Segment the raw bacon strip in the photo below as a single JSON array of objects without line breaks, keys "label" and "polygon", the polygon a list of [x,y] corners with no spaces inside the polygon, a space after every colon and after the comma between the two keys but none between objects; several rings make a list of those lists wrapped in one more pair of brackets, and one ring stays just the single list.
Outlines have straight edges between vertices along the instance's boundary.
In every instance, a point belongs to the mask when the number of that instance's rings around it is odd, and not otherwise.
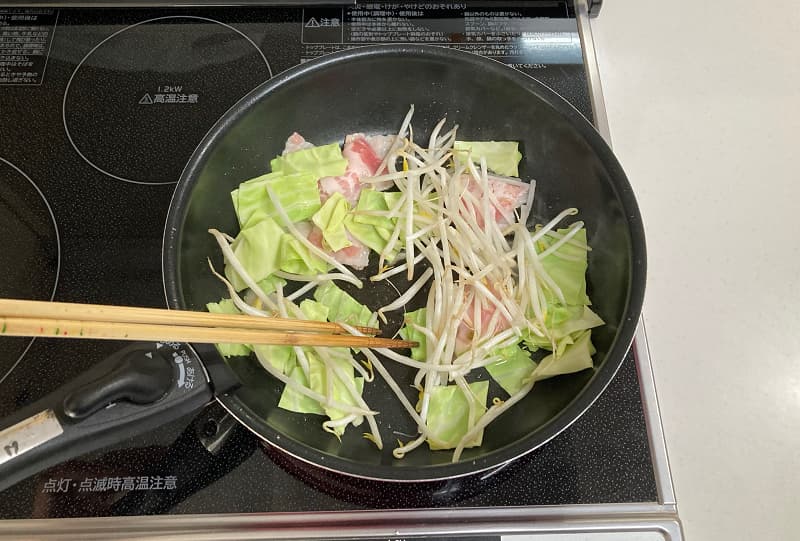
[{"label": "raw bacon strip", "polygon": [[342,153],[349,163],[348,170],[356,173],[359,178],[377,175],[377,171],[380,166],[383,158],[377,154],[363,133],[357,133],[346,136]]},{"label": "raw bacon strip", "polygon": [[[382,138],[388,136],[374,136],[369,138],[360,132],[346,136],[342,152],[348,163],[344,175],[336,177],[325,177],[319,180],[320,197],[323,202],[335,192],[341,193],[353,207],[357,204],[362,186],[359,179],[376,175],[383,159],[376,151],[372,144],[376,145],[376,148],[382,149],[385,143]],[[376,186],[376,189],[386,189],[393,183],[389,182],[386,186]]]},{"label": "raw bacon strip", "polygon": [[332,194],[337,192],[342,194],[352,207],[355,207],[358,201],[361,189],[361,185],[358,176],[353,172],[346,170],[345,175],[334,177],[324,177],[318,180],[318,184],[321,202],[324,203]]},{"label": "raw bacon strip", "polygon": [[367,143],[368,143],[375,153],[380,159],[382,161],[390,150],[393,143],[394,143],[396,136],[394,135],[377,135],[373,136],[366,136]]},{"label": "raw bacon strip", "polygon": [[[391,149],[391,147],[395,140],[396,136],[392,135],[377,135],[375,136],[367,136],[366,140],[374,152],[379,157],[381,164],[385,157]],[[395,184],[392,180],[379,183],[372,183],[372,187],[378,191],[384,191],[390,188]],[[386,168],[384,168],[380,171],[376,170],[374,174],[378,175],[386,173]]]},{"label": "raw bacon strip", "polygon": [[323,243],[323,237],[322,232],[318,227],[314,226],[308,234],[308,238],[311,243],[330,254],[339,262],[359,271],[368,265],[369,253],[370,249],[348,233],[346,233],[351,244],[352,245],[333,252]]},{"label": "raw bacon strip", "polygon": [[314,147],[313,144],[305,140],[303,136],[296,132],[295,132],[287,139],[282,155],[283,155],[300,150]]},{"label": "raw bacon strip", "polygon": [[[492,204],[492,208],[493,216],[498,225],[502,227],[510,224],[506,217],[514,217],[514,210],[520,207],[526,200],[528,193],[529,185],[522,186],[515,183],[507,182],[501,178],[489,175],[488,180],[489,189],[497,201],[497,205]],[[467,189],[472,194],[480,201],[483,196],[482,190],[479,185],[473,178],[469,177]],[[480,227],[483,227],[483,212],[479,206],[475,211],[477,221]]]},{"label": "raw bacon strip", "polygon": [[[476,335],[481,338],[487,339],[511,327],[511,323],[504,315],[500,314],[496,319],[494,325],[491,324],[497,310],[497,306],[488,300],[484,300],[480,313],[480,328],[476,328],[476,322],[473,322],[476,298],[473,296],[465,311],[464,316],[457,330],[456,348],[455,348],[457,355],[466,351],[472,346],[473,337]],[[468,286],[465,294],[469,294],[470,287]],[[488,289],[494,293],[493,288]]]},{"label": "raw bacon strip", "polygon": [[489,175],[488,180],[489,188],[496,198],[502,212],[495,207],[495,217],[501,226],[509,225],[508,221],[504,219],[504,215],[514,217],[514,210],[525,203],[528,195],[529,185],[522,186],[515,183],[506,182],[500,178]]},{"label": "raw bacon strip", "polygon": [[353,236],[351,236],[348,231],[347,235],[351,245],[333,253],[336,260],[357,270],[361,270],[367,266],[369,262],[370,249]]}]

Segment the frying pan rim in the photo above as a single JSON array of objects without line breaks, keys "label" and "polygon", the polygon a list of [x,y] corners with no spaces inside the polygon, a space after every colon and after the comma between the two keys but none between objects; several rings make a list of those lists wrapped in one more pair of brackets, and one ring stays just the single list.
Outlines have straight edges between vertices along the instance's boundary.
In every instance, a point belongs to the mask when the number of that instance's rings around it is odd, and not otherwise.
[{"label": "frying pan rim", "polygon": [[511,443],[470,460],[438,465],[393,467],[385,464],[365,464],[323,453],[305,444],[293,440],[245,411],[250,408],[241,398],[229,393],[217,396],[216,400],[241,424],[272,447],[312,466],[353,477],[384,482],[426,482],[467,476],[500,467],[537,449],[569,427],[597,400],[616,374],[627,356],[640,317],[644,296],[646,273],[646,249],[643,223],[633,191],[621,166],[606,142],[584,115],[552,89],[540,81],[495,60],[443,46],[403,44],[363,46],[323,56],[280,73],[256,87],[230,108],[205,135],[185,167],[175,188],[167,217],[162,249],[162,275],[167,303],[170,308],[182,308],[177,252],[189,195],[215,139],[223,134],[264,97],[285,85],[341,63],[368,59],[377,56],[409,56],[467,62],[498,74],[519,85],[563,117],[597,155],[609,175],[611,188],[625,212],[631,257],[628,263],[629,281],[623,318],[603,362],[574,398],[546,423],[533,432]]}]

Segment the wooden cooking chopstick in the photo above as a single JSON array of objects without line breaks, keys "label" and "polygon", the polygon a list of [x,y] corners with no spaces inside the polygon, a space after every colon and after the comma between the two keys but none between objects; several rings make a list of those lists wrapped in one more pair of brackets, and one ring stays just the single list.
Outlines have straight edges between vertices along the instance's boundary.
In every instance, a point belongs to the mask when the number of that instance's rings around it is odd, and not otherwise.
[{"label": "wooden cooking chopstick", "polygon": [[[204,312],[90,304],[8,299],[0,299],[0,316],[57,319],[67,319],[79,321],[96,321],[174,325],[185,325],[203,327],[245,328],[252,329],[300,332],[325,332],[339,334],[348,334],[346,330],[336,323],[293,319],[274,317],[265,318],[234,314],[219,314]],[[380,334],[380,329],[369,327],[353,326],[361,333],[371,335]]]},{"label": "wooden cooking chopstick", "polygon": [[362,347],[404,348],[417,346],[416,342],[405,341],[378,337],[329,334],[325,333],[293,332],[236,328],[229,328],[111,322],[105,321],[82,321],[62,319],[34,318],[24,318],[0,316],[0,336],[24,336],[60,338],[80,338],[214,343],[232,343],[311,346]]},{"label": "wooden cooking chopstick", "polygon": [[[308,326],[298,333],[291,329],[280,330],[257,328],[241,325],[237,327],[225,327],[203,324],[209,320],[201,317],[196,325],[132,321],[111,321],[104,317],[103,320],[79,319],[69,317],[43,317],[38,315],[29,317],[19,315],[19,304],[14,315],[8,314],[4,309],[6,299],[0,302],[0,336],[19,336],[132,340],[175,341],[210,343],[232,343],[313,346],[405,348],[417,346],[416,342],[376,337],[332,334],[330,325],[325,327],[323,332],[309,332]],[[270,319],[245,316],[238,316],[239,320],[244,319],[247,324]],[[189,320],[188,314],[197,314],[201,316],[218,315],[184,311],[184,322]],[[117,307],[103,306],[106,315]],[[287,320],[296,323],[307,323],[300,320]],[[161,310],[171,315],[172,310]],[[17,303],[26,301],[13,301]]]}]

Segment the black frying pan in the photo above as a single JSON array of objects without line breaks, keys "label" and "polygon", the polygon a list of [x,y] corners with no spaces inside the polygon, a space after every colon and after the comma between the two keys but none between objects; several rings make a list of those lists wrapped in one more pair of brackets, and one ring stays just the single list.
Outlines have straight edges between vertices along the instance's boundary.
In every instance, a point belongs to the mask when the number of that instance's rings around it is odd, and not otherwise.
[{"label": "black frying pan", "polygon": [[[214,397],[241,423],[270,444],[309,464],[349,475],[392,481],[423,481],[467,475],[501,465],[539,447],[575,421],[601,393],[619,368],[632,340],[641,309],[645,280],[645,246],[641,218],[630,186],[612,152],[588,121],[561,97],[532,78],[492,60],[446,48],[419,46],[374,46],[330,55],[286,71],[258,87],[227,112],[205,137],[188,164],[177,187],[166,224],[163,259],[165,289],[170,308],[203,310],[206,303],[228,295],[205,264],[210,255],[219,269],[223,261],[207,228],[214,227],[233,235],[239,230],[228,193],[241,182],[265,172],[270,159],[281,152],[286,137],[296,130],[318,145],[341,140],[347,132],[395,133],[410,104],[415,104],[414,127],[428,131],[444,115],[460,125],[460,140],[517,140],[522,144],[521,177],[537,179],[537,197],[531,223],[547,221],[564,208],[575,206],[586,224],[590,244],[588,286],[595,310],[608,324],[594,331],[595,369],[539,382],[533,392],[487,428],[481,448],[466,449],[459,463],[450,463],[451,452],[419,448],[401,460],[392,459],[391,449],[399,433],[414,434],[413,424],[379,378],[365,388],[364,399],[376,411],[386,447],[381,453],[353,427],[348,428],[341,442],[321,429],[321,418],[287,412],[276,407],[282,386],[249,358],[234,358],[225,363],[211,346],[135,344],[49,397],[0,424],[8,427],[44,410],[53,412],[49,419],[41,417],[27,428],[0,432],[0,446],[15,456],[0,466],[0,489],[47,465],[130,436],[134,430],[146,430],[198,408]],[[375,309],[397,293],[366,281],[364,290],[347,290]],[[387,362],[399,381],[409,381],[408,370]],[[399,313],[384,330],[391,335],[403,317]],[[190,368],[196,375],[191,388],[186,384]],[[401,291],[406,284],[398,280],[394,283]]]}]

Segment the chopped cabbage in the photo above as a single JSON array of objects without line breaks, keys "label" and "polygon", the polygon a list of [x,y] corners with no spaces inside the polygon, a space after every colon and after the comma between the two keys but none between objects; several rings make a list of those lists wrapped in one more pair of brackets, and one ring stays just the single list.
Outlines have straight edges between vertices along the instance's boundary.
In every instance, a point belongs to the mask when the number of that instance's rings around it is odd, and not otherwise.
[{"label": "chopped cabbage", "polygon": [[292,221],[296,222],[308,219],[321,208],[321,203],[317,183],[317,177],[310,173],[303,172],[291,174],[277,173],[273,172],[240,184],[239,188],[231,192],[234,207],[241,227],[245,228],[266,218],[277,216],[274,205],[267,193],[266,187],[268,184],[281,206]]},{"label": "chopped cabbage", "polygon": [[[290,377],[302,385],[320,394],[327,395],[329,374],[332,379],[333,392],[330,398],[341,403],[356,406],[357,403],[345,384],[331,371],[327,370],[324,362],[313,351],[309,350],[305,352],[309,362],[309,377],[308,381],[299,366],[294,367]],[[287,386],[285,387],[278,405],[284,409],[300,413],[326,414],[333,422],[348,415],[338,410],[321,405],[318,401],[299,393]],[[360,395],[363,391],[364,379],[360,377],[355,377],[353,367],[347,359],[339,356],[333,356],[332,360],[350,380]],[[346,425],[335,427],[335,431],[340,437],[344,432]]]},{"label": "chopped cabbage", "polygon": [[[273,220],[267,216],[263,219],[240,231],[232,245],[233,252],[252,279],[257,282],[267,279],[271,274],[279,268],[279,261],[281,244],[274,241],[284,235],[283,229]],[[248,287],[231,265],[226,265],[225,272],[226,276],[238,292]]]},{"label": "chopped cabbage", "polygon": [[319,321],[327,321],[329,312],[329,308],[323,304],[314,300],[306,299],[300,303],[299,307],[308,320]]},{"label": "chopped cabbage", "polygon": [[375,318],[372,312],[365,306],[354,299],[348,294],[342,290],[331,281],[326,281],[315,289],[314,298],[329,309],[328,320],[334,322],[338,322],[360,326],[368,326],[372,324]]},{"label": "chopped cabbage", "polygon": [[[542,266],[562,291],[566,305],[579,306],[590,304],[586,291],[587,252],[588,248],[585,228],[581,228],[570,241],[562,245],[554,252],[541,259]],[[555,236],[545,235],[537,242],[537,251],[541,253],[558,240]],[[560,229],[556,231],[562,235],[567,233],[568,229]],[[555,303],[555,296],[551,295],[548,300]],[[580,244],[577,247],[574,243]]]},{"label": "chopped cabbage", "polygon": [[494,380],[510,395],[512,395],[524,387],[538,365],[532,360],[530,352],[519,347],[519,345],[514,345],[493,351],[492,354],[502,357],[502,359],[486,366],[487,371]]},{"label": "chopped cabbage", "polygon": [[409,323],[413,323],[422,327],[426,327],[427,321],[427,315],[425,307],[415,311],[406,313],[404,318],[406,323],[399,331],[402,338],[411,341],[416,341],[420,344],[417,347],[411,348],[411,358],[418,361],[424,361],[426,354],[426,338],[425,334],[411,327]]},{"label": "chopped cabbage", "polygon": [[[381,253],[387,244],[397,223],[397,219],[384,216],[376,216],[367,213],[376,211],[386,212],[395,206],[399,201],[401,194],[397,192],[379,192],[371,189],[361,190],[357,206],[345,219],[345,226],[351,235],[375,252]],[[399,252],[399,246],[403,243],[398,243],[398,247],[387,256],[390,261],[394,259]],[[401,234],[400,241],[405,237]]]},{"label": "chopped cabbage", "polygon": [[328,263],[314,254],[302,243],[289,233],[282,235],[280,243],[280,270],[291,273],[305,275],[322,273],[328,269]]},{"label": "chopped cabbage", "polygon": [[453,149],[467,152],[471,151],[472,158],[475,163],[480,163],[480,157],[485,158],[488,169],[498,174],[513,177],[518,177],[518,165],[521,160],[522,156],[518,149],[518,142],[510,141],[455,141]]},{"label": "chopped cabbage", "polygon": [[276,345],[262,345],[253,345],[253,350],[259,354],[259,360],[267,360],[272,366],[283,374],[290,375],[296,362],[296,356],[292,346]]},{"label": "chopped cabbage", "polygon": [[[485,411],[489,385],[489,381],[481,381],[468,384],[473,396],[467,397],[459,386],[453,385],[433,387],[431,391],[427,420],[429,434],[428,443],[431,450],[449,449],[454,448],[467,433],[470,428],[469,423],[469,400],[474,401],[477,414],[473,422],[477,421]],[[483,434],[482,429],[465,447],[481,446]]]},{"label": "chopped cabbage", "polygon": [[273,172],[281,172],[285,174],[298,173],[307,173],[314,177],[315,182],[320,178],[330,176],[342,176],[347,168],[347,160],[343,157],[340,146],[336,143],[298,150],[275,158],[270,163]]},{"label": "chopped cabbage", "polygon": [[559,356],[552,354],[542,359],[534,372],[533,376],[537,381],[560,375],[568,374],[584,370],[593,367],[592,356],[596,351],[591,342],[591,331],[584,331],[575,338],[574,343],[566,346],[562,354]]},{"label": "chopped cabbage", "polygon": [[332,251],[336,251],[352,245],[347,236],[344,220],[349,211],[349,204],[341,193],[334,192],[326,201],[319,210],[312,217],[312,222],[321,230],[324,241]]},{"label": "chopped cabbage", "polygon": [[[298,392],[287,385],[284,388],[277,407],[297,413],[325,415],[325,411],[322,406],[318,401]],[[308,380],[299,365],[294,364],[287,375],[301,385],[305,387],[310,388]]]}]

